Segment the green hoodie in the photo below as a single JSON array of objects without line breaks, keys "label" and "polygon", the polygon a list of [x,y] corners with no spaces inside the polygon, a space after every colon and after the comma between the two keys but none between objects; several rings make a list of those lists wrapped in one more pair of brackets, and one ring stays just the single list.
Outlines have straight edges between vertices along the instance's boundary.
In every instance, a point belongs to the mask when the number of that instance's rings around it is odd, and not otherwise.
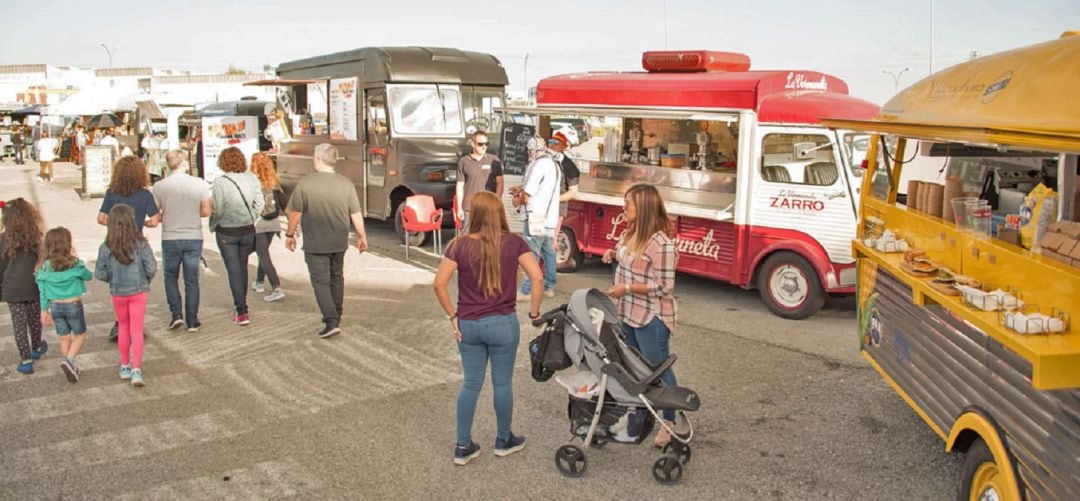
[{"label": "green hoodie", "polygon": [[85,266],[83,260],[78,260],[74,267],[61,271],[53,271],[50,261],[45,259],[36,276],[36,280],[40,293],[41,310],[45,310],[51,300],[58,300],[78,297],[87,292],[85,282],[92,280],[93,275]]}]

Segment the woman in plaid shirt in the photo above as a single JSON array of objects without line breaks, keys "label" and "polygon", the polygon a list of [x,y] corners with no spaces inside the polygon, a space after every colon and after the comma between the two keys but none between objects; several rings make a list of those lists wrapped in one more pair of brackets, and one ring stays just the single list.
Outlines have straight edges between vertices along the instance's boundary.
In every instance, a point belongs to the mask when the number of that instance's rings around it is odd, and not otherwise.
[{"label": "woman in plaid shirt", "polygon": [[[662,198],[654,186],[645,184],[636,184],[625,193],[624,214],[628,227],[615,249],[608,250],[602,258],[606,264],[617,258],[618,265],[615,275],[615,284],[607,293],[616,299],[628,345],[638,349],[653,365],[664,361],[669,355],[669,339],[675,327],[677,310],[673,292],[677,259],[674,225],[668,217]],[[669,435],[662,426],[653,444],[662,448],[671,440]],[[670,368],[661,378],[666,385],[676,386],[676,377]],[[674,420],[674,410],[664,410],[664,419],[670,422]]]}]

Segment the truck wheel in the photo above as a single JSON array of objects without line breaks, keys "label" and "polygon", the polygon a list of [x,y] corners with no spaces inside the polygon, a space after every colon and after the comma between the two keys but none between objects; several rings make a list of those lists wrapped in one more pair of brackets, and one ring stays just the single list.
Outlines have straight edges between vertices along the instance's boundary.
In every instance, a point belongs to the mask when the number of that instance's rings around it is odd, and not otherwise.
[{"label": "truck wheel", "polygon": [[992,453],[982,438],[977,438],[965,454],[964,461],[960,473],[960,484],[957,499],[966,501],[1007,500],[1010,496],[1005,485],[1006,480],[1006,473],[999,468]]},{"label": "truck wheel", "polygon": [[584,255],[579,248],[573,231],[564,226],[561,229],[556,242],[556,253],[557,267],[558,271],[570,273],[580,269],[584,260]]},{"label": "truck wheel", "polygon": [[825,294],[815,270],[802,256],[789,252],[781,252],[772,255],[766,259],[759,269],[757,284],[761,297],[769,309],[775,314],[784,318],[796,320],[807,318],[820,310],[825,301]]},{"label": "truck wheel", "polygon": [[402,222],[401,213],[405,205],[403,202],[398,204],[394,212],[394,220],[395,228],[399,241],[413,247],[422,247],[427,241],[428,233],[424,232],[409,232],[407,236]]}]

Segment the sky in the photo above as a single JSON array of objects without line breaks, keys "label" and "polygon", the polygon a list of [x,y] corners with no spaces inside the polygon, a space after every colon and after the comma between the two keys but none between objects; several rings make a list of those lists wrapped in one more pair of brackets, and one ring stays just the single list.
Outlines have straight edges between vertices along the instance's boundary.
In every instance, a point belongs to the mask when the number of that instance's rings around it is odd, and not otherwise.
[{"label": "sky", "polygon": [[932,56],[935,71],[968,59],[973,50],[980,56],[1056,38],[1067,29],[1080,29],[1080,0],[912,0],[908,1],[774,0],[611,0],[522,2],[511,0],[485,2],[329,0],[190,0],[178,2],[96,0],[92,2],[64,0],[0,1],[0,19],[7,21],[0,33],[0,64],[37,63],[108,68],[108,58],[101,42],[112,48],[114,67],[146,66],[216,72],[232,66],[252,70],[296,59],[367,46],[419,45],[452,47],[490,53],[501,59],[510,80],[509,92],[516,95],[545,76],[596,70],[639,70],[643,50],[706,49],[749,54],[753,69],[800,69],[828,72],[848,82],[851,94],[881,104],[894,94],[894,78],[884,72],[899,74],[900,90],[929,75]]}]

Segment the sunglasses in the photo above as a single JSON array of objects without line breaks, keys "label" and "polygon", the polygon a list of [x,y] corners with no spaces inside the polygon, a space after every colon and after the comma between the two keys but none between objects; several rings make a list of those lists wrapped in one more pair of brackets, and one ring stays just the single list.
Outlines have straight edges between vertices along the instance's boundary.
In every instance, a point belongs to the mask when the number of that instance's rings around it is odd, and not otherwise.
[{"label": "sunglasses", "polygon": [[488,146],[489,142],[478,142],[474,145],[484,147]]}]

